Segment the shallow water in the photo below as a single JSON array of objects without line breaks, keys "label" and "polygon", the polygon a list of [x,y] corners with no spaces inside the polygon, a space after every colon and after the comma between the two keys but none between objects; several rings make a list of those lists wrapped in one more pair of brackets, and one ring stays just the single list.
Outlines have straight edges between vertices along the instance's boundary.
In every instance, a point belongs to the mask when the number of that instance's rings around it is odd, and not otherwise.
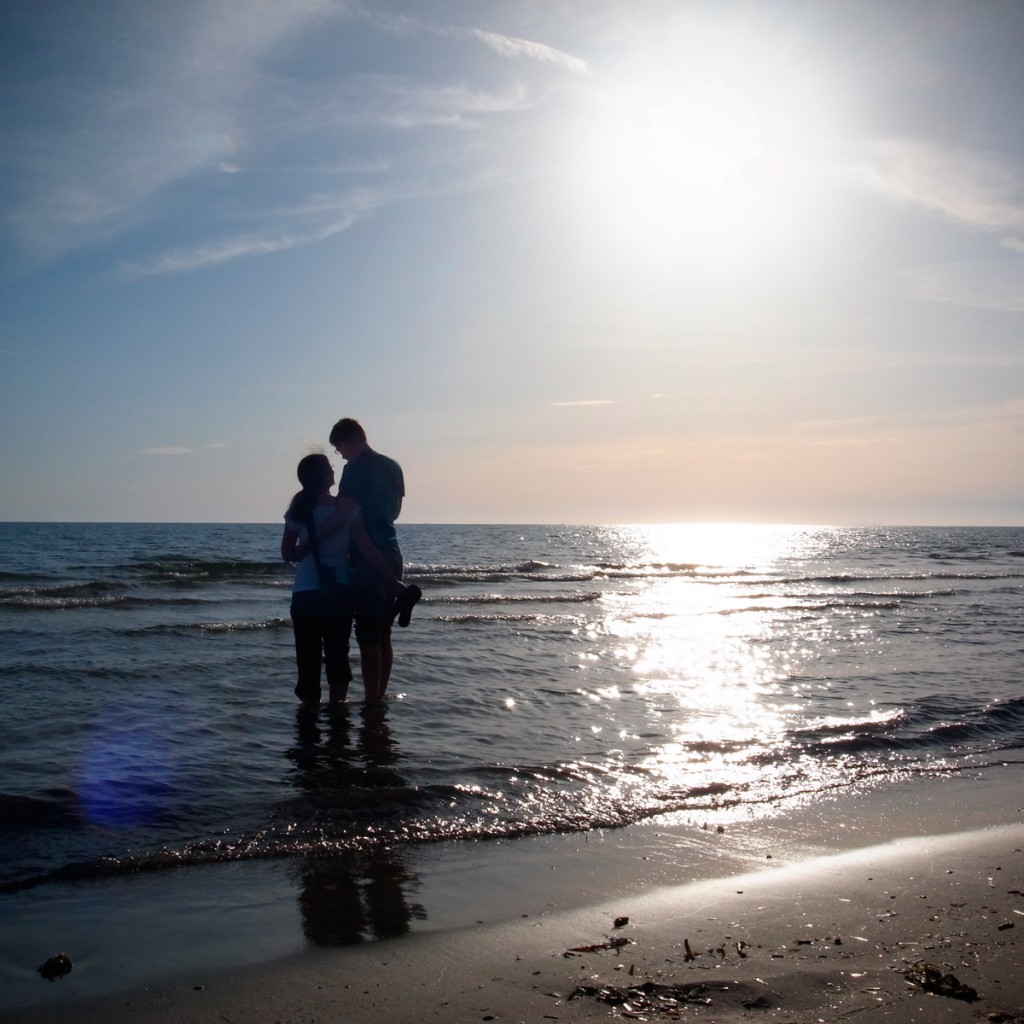
[{"label": "shallow water", "polygon": [[[339,856],[368,859],[357,869],[359,907],[375,892],[386,901],[402,890],[405,853],[428,843],[620,827],[662,814],[760,813],[788,802],[1018,758],[1024,741],[1020,669],[1024,647],[1024,529],[843,529],[804,527],[405,526],[400,533],[410,578],[425,590],[409,630],[396,629],[396,668],[389,705],[370,714],[357,702],[313,716],[297,714],[288,603],[291,572],[277,558],[278,526],[188,525],[0,524],[0,680],[7,712],[0,723],[0,882],[8,893],[61,881],[248,859],[289,861],[317,893],[317,872]],[[314,942],[345,942],[336,921]]]}]

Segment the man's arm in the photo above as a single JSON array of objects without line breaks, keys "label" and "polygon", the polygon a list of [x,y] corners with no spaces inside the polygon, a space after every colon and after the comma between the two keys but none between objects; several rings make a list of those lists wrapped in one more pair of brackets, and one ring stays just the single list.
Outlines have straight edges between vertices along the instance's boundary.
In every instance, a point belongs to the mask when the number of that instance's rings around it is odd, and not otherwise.
[{"label": "man's arm", "polygon": [[405,590],[405,586],[395,575],[384,559],[381,553],[373,543],[368,534],[361,514],[353,521],[351,534],[353,543],[357,546],[369,566],[391,590],[392,594],[396,596]]},{"label": "man's arm", "polygon": [[321,524],[316,527],[316,533],[317,539],[324,539],[349,523],[352,518],[353,510],[358,507],[350,498],[338,497],[336,501],[336,505],[330,516]]},{"label": "man's arm", "polygon": [[401,513],[405,491],[404,474],[399,464],[392,459],[393,469],[392,489],[391,518],[392,522],[398,519]]}]

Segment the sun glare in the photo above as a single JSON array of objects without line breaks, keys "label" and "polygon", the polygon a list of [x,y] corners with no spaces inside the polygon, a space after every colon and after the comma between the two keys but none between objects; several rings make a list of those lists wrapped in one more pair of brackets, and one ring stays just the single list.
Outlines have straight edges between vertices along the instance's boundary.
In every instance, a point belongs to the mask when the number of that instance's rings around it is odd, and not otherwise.
[{"label": "sun glare", "polygon": [[649,91],[644,84],[634,89],[618,113],[620,124],[613,116],[604,128],[610,135],[604,140],[605,158],[593,167],[598,175],[605,174],[618,190],[632,193],[637,202],[678,202],[684,192],[698,192],[704,199],[749,188],[753,179],[766,171],[771,154],[759,112],[751,96],[734,83],[718,79],[678,83],[667,95],[656,87]]},{"label": "sun glare", "polygon": [[654,561],[664,564],[683,564],[709,568],[715,571],[738,571],[768,572],[781,560],[797,557],[806,558],[828,544],[832,532],[827,528],[813,526],[766,524],[660,524],[625,526],[617,528],[621,537],[628,537]]},{"label": "sun glare", "polygon": [[651,54],[631,67],[610,71],[595,84],[588,113],[567,137],[566,166],[574,180],[574,190],[593,221],[628,241],[650,247],[688,245],[704,253],[739,254],[753,246],[794,243],[809,219],[801,210],[814,185],[814,150],[828,121],[822,81],[814,80],[809,69],[789,66],[782,50],[773,52],[765,39],[746,45],[717,39],[703,49],[693,43],[685,53]]}]

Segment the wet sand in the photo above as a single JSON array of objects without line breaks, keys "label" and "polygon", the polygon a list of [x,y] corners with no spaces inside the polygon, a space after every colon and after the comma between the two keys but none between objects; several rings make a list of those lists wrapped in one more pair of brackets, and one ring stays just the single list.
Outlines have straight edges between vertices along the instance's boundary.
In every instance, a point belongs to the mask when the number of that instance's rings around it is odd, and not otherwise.
[{"label": "wet sand", "polygon": [[[556,837],[536,846],[486,850],[446,878],[424,886],[429,907],[445,893],[457,906],[401,938],[328,949],[302,948],[260,963],[230,968],[214,962],[94,996],[84,991],[79,966],[60,982],[35,978],[37,998],[1,1014],[7,1024],[167,1022],[261,1022],[522,1021],[662,1020],[827,1022],[1024,1020],[1024,831],[1019,770],[987,771],[976,776],[816,805],[780,818],[722,826],[691,822],[658,823],[582,847],[578,838]],[[471,922],[473,892],[488,923]],[[240,930],[239,944],[255,938]]]}]

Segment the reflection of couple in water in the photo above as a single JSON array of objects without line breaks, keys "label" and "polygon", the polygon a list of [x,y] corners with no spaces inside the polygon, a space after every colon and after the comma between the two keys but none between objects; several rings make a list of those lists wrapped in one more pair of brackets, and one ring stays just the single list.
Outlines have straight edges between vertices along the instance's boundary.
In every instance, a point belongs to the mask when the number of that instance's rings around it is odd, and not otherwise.
[{"label": "reflection of couple in water", "polygon": [[298,711],[296,744],[287,754],[296,767],[294,781],[310,809],[319,834],[311,838],[311,851],[298,862],[298,897],[304,933],[311,943],[322,946],[342,945],[399,936],[408,932],[412,918],[425,918],[425,910],[407,898],[418,886],[418,879],[407,869],[401,852],[376,843],[360,841],[362,812],[369,807],[379,824],[392,814],[403,817],[410,792],[403,778],[393,767],[401,757],[391,738],[385,707],[379,705],[363,710],[358,728],[353,724],[348,706],[340,705],[329,708],[326,740],[317,717]]},{"label": "reflection of couple in water", "polygon": [[295,692],[306,709],[319,709],[321,664],[325,663],[331,704],[345,701],[352,676],[348,658],[350,636],[354,621],[366,702],[373,703],[383,700],[391,674],[393,655],[390,627],[396,618],[402,627],[409,624],[412,608],[421,596],[420,587],[402,585],[403,561],[394,525],[403,505],[404,479],[399,463],[371,449],[362,426],[353,419],[340,419],[331,430],[330,442],[346,462],[336,496],[330,493],[335,480],[333,467],[324,454],[306,455],[296,469],[301,487],[287,510],[280,552],[285,561],[297,563],[291,606],[298,676]]}]

